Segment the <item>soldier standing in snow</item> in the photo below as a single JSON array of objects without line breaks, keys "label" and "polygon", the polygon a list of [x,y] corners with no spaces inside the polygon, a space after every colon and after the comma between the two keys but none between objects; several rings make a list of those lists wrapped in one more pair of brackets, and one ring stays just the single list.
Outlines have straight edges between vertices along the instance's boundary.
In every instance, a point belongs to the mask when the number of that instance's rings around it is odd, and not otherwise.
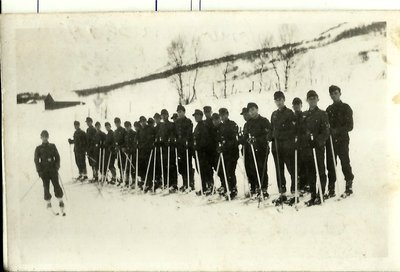
[{"label": "soldier standing in snow", "polygon": [[105,127],[107,131],[105,142],[105,156],[106,162],[107,162],[105,175],[107,176],[107,173],[109,169],[111,171],[112,177],[109,183],[111,184],[115,184],[116,179],[116,175],[115,162],[116,156],[114,150],[115,150],[114,133],[109,122],[105,122]]},{"label": "soldier standing in snow", "polygon": [[97,181],[98,179],[97,170],[96,172],[96,167],[98,164],[98,158],[96,155],[96,147],[95,140],[96,130],[93,125],[93,121],[92,118],[88,117],[86,119],[86,123],[88,127],[86,131],[87,143],[87,154],[90,167],[91,166],[93,174],[93,180],[91,181]]},{"label": "soldier standing in snow", "polygon": [[[221,185],[218,189],[218,193],[222,194],[224,192],[225,188],[223,176],[223,172],[219,172],[222,171],[222,167],[221,163],[217,163],[220,161],[220,153],[217,152],[218,147],[220,139],[222,123],[219,114],[215,113],[213,113],[211,119],[212,117],[213,126],[210,132],[211,136],[211,140],[209,144],[211,149],[212,149],[212,156],[211,160],[213,164],[213,167],[220,179]],[[222,173],[222,175],[219,175],[219,173]],[[214,186],[213,189],[214,191]]]},{"label": "soldier standing in snow", "polygon": [[[193,141],[194,149],[197,154],[197,159],[195,155],[195,158],[198,172],[200,173],[202,190],[205,195],[210,195],[212,191],[213,187],[213,175],[212,164],[209,163],[210,145],[210,138],[209,129],[206,124],[203,120],[203,111],[196,109],[193,115],[197,124],[194,130],[193,135]],[[201,191],[196,193],[200,196]]]},{"label": "soldier standing in snow", "polygon": [[80,129],[80,125],[79,121],[74,121],[74,125],[75,131],[73,137],[73,139],[68,139],[69,144],[74,144],[74,147],[75,161],[78,168],[79,174],[77,180],[84,182],[83,181],[88,179],[87,176],[86,164],[85,155],[87,148],[87,138],[85,132]]},{"label": "soldier standing in snow", "polygon": [[96,131],[94,143],[95,143],[95,158],[100,159],[96,165],[95,168],[96,174],[97,172],[96,176],[102,176],[104,175],[104,171],[106,166],[103,165],[103,160],[105,161],[104,163],[107,163],[105,156],[104,150],[104,146],[106,137],[106,134],[102,131],[101,130],[101,126],[100,122],[96,122],[95,125]]},{"label": "soldier standing in snow", "polygon": [[58,152],[56,146],[48,141],[49,137],[49,133],[45,130],[43,130],[40,135],[41,136],[42,144],[36,147],[34,156],[34,160],[39,177],[43,180],[44,194],[44,199],[47,203],[47,208],[51,209],[51,200],[52,196],[49,189],[50,185],[50,180],[53,185],[55,195],[59,201],[59,206],[63,215],[65,215],[64,211],[63,191],[59,183],[58,175],[58,171],[60,167],[60,157]]},{"label": "soldier standing in snow", "polygon": [[135,156],[136,148],[136,133],[132,128],[131,122],[125,120],[124,125],[124,126],[126,130],[125,138],[124,140],[125,144],[123,148],[122,149],[123,153],[122,156],[124,156],[128,160],[127,165],[127,169],[125,169],[125,186],[129,186],[129,180],[130,178],[134,179],[134,170],[135,172],[133,161]]},{"label": "soldier standing in snow", "polygon": [[122,149],[125,145],[125,141],[126,129],[121,126],[121,122],[120,118],[116,117],[114,120],[114,125],[115,123],[116,128],[114,132],[115,154],[116,153],[117,162],[120,174],[120,180],[118,181],[118,185],[120,185],[123,181],[125,177],[124,176],[124,169],[126,161],[126,156],[123,154]]},{"label": "soldier standing in snow", "polygon": [[[140,186],[142,186],[146,176],[146,172],[148,165],[149,160],[151,151],[153,149],[155,136],[154,132],[154,128],[147,124],[147,119],[143,116],[139,118],[141,127],[137,135],[139,152],[139,161],[138,163],[139,173],[138,173],[141,178]],[[150,187],[148,181],[152,180],[152,171],[149,172],[148,180],[146,184],[148,188],[144,188],[147,190]],[[152,162],[150,161],[149,169],[151,169]]]},{"label": "soldier standing in snow", "polygon": [[328,187],[329,192],[328,197],[335,197],[335,183],[337,178],[335,173],[333,157],[334,155],[336,164],[338,156],[342,166],[342,171],[344,175],[346,183],[345,191],[342,197],[348,196],[352,194],[352,184],[354,177],[350,163],[349,152],[349,143],[350,139],[348,134],[353,128],[353,113],[351,107],[347,104],[342,102],[340,98],[341,96],[341,89],[337,86],[333,85],[329,87],[329,91],[333,104],[329,106],[326,111],[328,115],[330,126],[330,132],[333,144],[334,154],[332,154],[330,139],[329,138],[326,144],[327,152],[327,165],[329,182]]},{"label": "soldier standing in snow", "polygon": [[[243,107],[241,112],[240,114],[242,115],[245,122],[244,127],[243,125],[243,130],[239,132],[239,140],[238,138],[239,144],[242,146],[241,153],[244,157],[245,155],[245,151],[246,149],[250,149],[249,143],[247,141],[244,137],[244,134],[248,133],[248,121],[250,118],[247,107]],[[249,179],[251,166],[248,164],[253,163],[254,163],[253,160],[248,161],[248,160],[245,159],[244,161],[244,165],[247,178]]]},{"label": "soldier standing in snow", "polygon": [[[247,106],[250,118],[247,122],[247,130],[244,134],[244,138],[248,141],[250,148],[246,148],[245,153],[245,159],[249,164],[249,180],[251,187],[251,195],[259,194],[261,189],[264,197],[269,197],[267,190],[268,186],[267,164],[269,152],[269,147],[267,139],[267,136],[271,127],[269,120],[258,113],[258,106],[256,103],[250,102]],[[259,188],[258,178],[260,178],[262,188]],[[255,162],[252,151],[251,144],[254,148]],[[257,177],[256,164],[257,166],[260,177]]]},{"label": "soldier standing in snow", "polygon": [[[165,109],[161,109],[161,116],[162,122],[161,122],[159,131],[160,145],[163,149],[163,155],[165,182],[168,178],[167,176],[169,172],[169,188],[167,188],[171,194],[178,190],[177,183],[177,171],[176,167],[175,144],[175,132],[174,123],[169,121],[169,112]],[[168,163],[168,147],[169,149],[169,166]],[[167,186],[166,182],[164,186]]]},{"label": "soldier standing in snow", "polygon": [[[233,199],[237,194],[237,182],[235,173],[236,169],[237,161],[239,157],[239,153],[237,136],[238,134],[238,128],[237,124],[233,121],[229,119],[229,111],[225,108],[220,108],[219,113],[222,123],[220,133],[220,144],[217,149],[218,152],[223,154],[224,161],[227,181],[229,188],[225,188],[225,181],[223,184],[226,193],[228,190],[230,193],[230,198]],[[224,170],[221,166],[219,170]],[[225,180],[224,176],[221,177]]]},{"label": "soldier standing in snow", "polygon": [[302,110],[302,102],[300,98],[297,97],[292,100],[292,107],[294,111],[295,117],[295,134],[297,137],[297,142],[295,146],[297,148],[298,156],[297,166],[298,168],[298,183],[300,194],[304,194],[305,191],[309,191],[310,186],[307,180],[306,168],[305,163],[307,158],[306,158],[304,150],[306,143],[301,135],[305,134],[303,122],[304,122],[305,116]]},{"label": "soldier standing in snow", "polygon": [[[175,123],[175,131],[177,139],[178,165],[179,171],[183,178],[183,185],[180,189],[182,192],[188,190],[194,190],[194,170],[192,166],[192,162],[193,152],[191,147],[193,146],[193,137],[192,133],[193,127],[192,121],[185,116],[186,109],[182,105],[178,105],[177,110],[178,118]],[[190,187],[188,189],[188,182]],[[187,176],[189,171],[189,177]]]},{"label": "soldier standing in snow", "polygon": [[278,205],[287,200],[286,194],[286,181],[284,171],[285,165],[291,177],[291,193],[294,194],[295,188],[294,158],[295,122],[295,117],[293,111],[285,106],[285,97],[283,91],[278,91],[274,93],[274,101],[278,108],[278,109],[273,112],[271,116],[271,129],[269,134],[269,138],[272,142],[272,153],[274,158],[278,187],[280,195],[278,199],[274,202]]},{"label": "soldier standing in snow", "polygon": [[155,188],[156,189],[162,186],[162,182],[161,181],[162,177],[161,164],[160,148],[161,148],[160,136],[159,132],[161,123],[161,116],[159,113],[155,113],[153,117],[155,122],[155,125],[154,129],[155,133],[155,139],[154,144],[156,152],[156,164],[155,179],[156,183]]},{"label": "soldier standing in snow", "polygon": [[[307,101],[309,105],[309,110],[305,112],[305,117],[302,130],[306,133],[301,136],[303,142],[307,143],[304,150],[306,158],[306,166],[308,175],[306,179],[310,181],[311,199],[305,203],[308,206],[321,204],[320,196],[317,194],[316,183],[316,171],[318,171],[322,189],[322,194],[323,196],[326,184],[325,159],[325,146],[326,142],[329,137],[329,125],[327,113],[319,109],[317,105],[319,100],[317,93],[313,90],[310,90],[307,94]],[[316,169],[313,154],[313,149],[315,149],[317,166],[318,164],[318,169]],[[311,139],[311,135],[313,135],[313,140]]]}]

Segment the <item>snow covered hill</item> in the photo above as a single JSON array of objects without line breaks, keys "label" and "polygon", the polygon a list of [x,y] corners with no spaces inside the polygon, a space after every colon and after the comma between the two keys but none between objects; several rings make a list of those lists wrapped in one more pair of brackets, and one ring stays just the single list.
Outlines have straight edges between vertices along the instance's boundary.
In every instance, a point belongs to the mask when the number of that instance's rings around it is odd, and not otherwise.
[{"label": "snow covered hill", "polygon": [[[302,98],[306,109],[305,96],[309,89],[315,89],[320,94],[320,108],[325,109],[330,103],[328,88],[332,83],[341,87],[343,100],[353,107],[355,127],[351,133],[350,156],[355,176],[353,197],[339,202],[329,201],[320,206],[295,210],[286,206],[279,212],[274,208],[257,208],[257,203],[246,205],[238,201],[209,205],[202,199],[193,195],[152,196],[121,193],[118,188],[106,187],[100,193],[94,185],[73,183],[70,178],[77,175],[67,140],[73,133],[73,120],[80,120],[83,126],[85,117],[89,115],[103,123],[118,116],[123,120],[136,121],[140,115],[151,117],[165,107],[172,115],[178,102],[175,89],[168,78],[123,88],[100,97],[94,96],[87,97],[85,106],[45,112],[41,103],[34,105],[18,105],[17,120],[8,143],[15,152],[6,153],[19,165],[9,165],[7,183],[9,195],[8,202],[8,221],[14,223],[9,232],[10,265],[19,263],[18,269],[55,270],[74,270],[85,266],[97,270],[267,270],[282,270],[295,266],[300,270],[318,270],[334,267],[339,270],[353,268],[373,270],[378,268],[393,267],[393,263],[380,261],[388,255],[388,232],[387,195],[390,191],[389,185],[395,177],[392,169],[395,158],[387,156],[386,150],[390,148],[385,140],[389,124],[385,123],[386,109],[393,105],[386,93],[386,38],[380,34],[372,33],[343,40],[308,51],[297,60],[286,97],[288,107],[294,97]],[[232,120],[243,126],[240,110],[250,101],[258,104],[262,115],[269,118],[274,108],[273,95],[274,89],[248,92],[257,76],[234,80],[234,91],[225,99],[221,98],[220,85],[215,84],[218,99],[213,95],[211,83],[222,75],[220,66],[202,70],[197,101],[185,107],[190,118],[195,109],[209,104],[216,112],[219,107],[228,107]],[[56,144],[62,157],[60,173],[66,192],[66,218],[54,217],[46,212],[39,180],[24,200],[19,201],[28,188],[38,179],[33,162],[34,149],[40,142],[39,134],[43,128],[50,132],[50,141]],[[276,179],[271,155],[268,165],[271,195],[277,193]],[[243,161],[239,158],[237,171],[239,196],[243,195],[244,178]],[[365,108],[365,101],[374,101],[374,108]],[[94,99],[103,99],[101,106],[95,107]],[[343,189],[343,177],[339,168],[339,182]],[[103,117],[107,106],[107,120]],[[363,258],[369,258],[369,262],[363,262]],[[237,62],[244,67],[247,63]],[[200,180],[196,177],[196,187]]]}]

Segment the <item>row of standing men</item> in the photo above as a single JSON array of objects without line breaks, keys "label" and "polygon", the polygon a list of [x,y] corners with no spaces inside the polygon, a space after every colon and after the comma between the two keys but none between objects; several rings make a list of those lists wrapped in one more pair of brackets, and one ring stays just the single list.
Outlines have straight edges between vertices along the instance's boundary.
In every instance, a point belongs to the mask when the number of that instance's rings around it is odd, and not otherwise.
[{"label": "row of standing men", "polygon": [[[172,192],[194,190],[194,171],[191,158],[195,158],[195,166],[201,177],[201,194],[209,195],[215,192],[213,175],[215,170],[222,182],[217,192],[230,198],[237,196],[237,182],[235,172],[240,152],[244,158],[246,174],[249,182],[249,196],[268,196],[268,186],[269,180],[267,168],[269,154],[271,150],[275,164],[277,185],[280,195],[276,203],[287,201],[285,172],[285,166],[291,178],[290,191],[293,195],[296,188],[294,180],[298,180],[298,188],[301,194],[311,192],[311,199],[305,204],[312,205],[321,203],[321,198],[335,197],[336,169],[337,157],[339,157],[346,183],[344,197],[352,194],[352,183],[354,178],[349,159],[349,133],[353,128],[352,110],[349,105],[340,101],[341,89],[333,85],[328,88],[333,102],[325,111],[318,108],[318,94],[311,89],[305,97],[310,108],[303,112],[301,98],[295,98],[292,103],[293,111],[285,106],[285,94],[280,91],[274,92],[274,99],[277,109],[272,113],[270,121],[258,113],[258,104],[250,102],[241,112],[245,122],[244,127],[239,129],[236,123],[229,119],[229,110],[221,107],[217,113],[212,113],[211,106],[205,106],[202,111],[197,108],[193,114],[196,124],[194,130],[192,121],[186,117],[186,108],[180,104],[170,120],[168,111],[164,109],[147,120],[143,115],[132,125],[130,121],[125,121],[123,127],[119,117],[114,118],[115,130],[113,131],[109,122],[105,123],[106,133],[101,130],[101,124],[97,121],[93,127],[93,121],[89,116],[86,120],[88,127],[85,134],[78,121],[74,121],[75,131],[73,139],[69,139],[69,144],[74,144],[75,160],[80,174],[78,179],[82,181],[87,179],[85,155],[93,170],[94,182],[99,180],[133,187],[133,180],[137,180],[137,185],[145,191],[161,187]],[[178,175],[182,175],[183,185],[178,189]],[[115,161],[120,171],[117,179]],[[108,172],[111,172],[111,179],[106,178]],[[329,182],[328,183],[325,164],[327,166]],[[295,160],[295,150],[299,158]],[[296,161],[298,171],[294,171]]]}]

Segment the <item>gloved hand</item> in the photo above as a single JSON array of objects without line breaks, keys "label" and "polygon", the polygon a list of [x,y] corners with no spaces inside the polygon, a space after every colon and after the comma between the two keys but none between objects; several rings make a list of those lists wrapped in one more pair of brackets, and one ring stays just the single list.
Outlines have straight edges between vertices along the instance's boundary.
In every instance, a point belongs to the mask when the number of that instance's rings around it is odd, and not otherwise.
[{"label": "gloved hand", "polygon": [[223,152],[223,148],[220,144],[220,146],[218,146],[216,150],[218,154],[219,153],[222,153]]},{"label": "gloved hand", "polygon": [[247,139],[247,142],[252,145],[256,143],[256,139],[253,137],[251,137]]},{"label": "gloved hand", "polygon": [[69,144],[73,144],[75,142],[71,139],[68,139]]}]

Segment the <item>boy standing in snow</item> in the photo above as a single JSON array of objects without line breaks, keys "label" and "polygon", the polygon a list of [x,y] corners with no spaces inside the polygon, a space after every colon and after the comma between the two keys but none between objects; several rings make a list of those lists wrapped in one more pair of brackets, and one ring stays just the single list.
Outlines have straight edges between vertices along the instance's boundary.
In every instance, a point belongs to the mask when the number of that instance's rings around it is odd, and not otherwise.
[{"label": "boy standing in snow", "polygon": [[82,181],[82,182],[88,179],[87,177],[86,162],[85,154],[87,149],[87,140],[86,133],[80,129],[80,122],[78,121],[74,121],[74,125],[75,131],[73,137],[73,139],[68,139],[69,144],[74,144],[75,161],[78,168],[79,174],[77,180]]},{"label": "boy standing in snow", "polygon": [[45,130],[43,130],[40,135],[41,136],[42,144],[36,147],[34,156],[34,160],[39,177],[43,180],[44,194],[44,199],[47,203],[47,208],[51,208],[51,200],[52,196],[49,189],[50,185],[50,180],[53,185],[54,189],[54,193],[59,201],[59,206],[63,215],[65,215],[63,210],[64,208],[63,195],[63,191],[59,183],[58,175],[58,171],[60,167],[60,157],[58,152],[56,146],[48,141],[49,137],[49,133]]},{"label": "boy standing in snow", "polygon": [[344,175],[346,183],[345,191],[342,197],[348,196],[352,194],[352,184],[354,177],[350,163],[349,152],[349,141],[350,141],[348,132],[352,131],[353,127],[353,113],[351,107],[347,104],[342,102],[340,98],[341,96],[341,89],[337,86],[333,85],[329,87],[329,91],[333,104],[328,106],[327,110],[330,126],[330,132],[333,144],[334,154],[332,154],[330,139],[326,142],[327,154],[327,165],[329,182],[328,187],[328,197],[335,197],[335,183],[337,178],[335,173],[333,155],[336,163],[338,156],[342,166],[342,171]]}]

